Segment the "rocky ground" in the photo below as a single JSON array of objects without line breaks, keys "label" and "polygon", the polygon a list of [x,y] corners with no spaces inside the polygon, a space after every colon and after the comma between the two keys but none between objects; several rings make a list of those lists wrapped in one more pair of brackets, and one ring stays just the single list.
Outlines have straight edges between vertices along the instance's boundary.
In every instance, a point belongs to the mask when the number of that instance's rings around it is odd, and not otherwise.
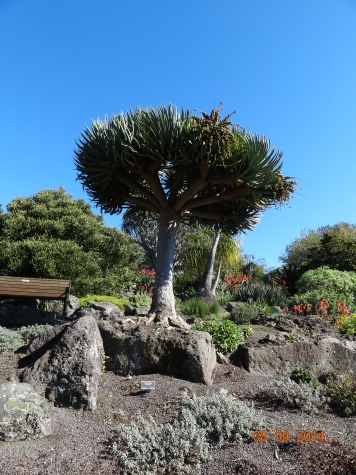
[{"label": "rocky ground", "polygon": [[[228,443],[222,446],[212,445],[210,450],[212,459],[204,464],[201,472],[208,475],[253,474],[340,474],[349,475],[356,474],[356,417],[345,418],[327,410],[311,416],[298,409],[289,409],[259,401],[259,385],[271,380],[284,378],[251,374],[243,369],[233,365],[217,365],[212,386],[189,382],[166,375],[156,374],[134,377],[130,379],[105,371],[100,382],[97,411],[91,412],[79,412],[64,408],[50,407],[53,434],[51,438],[7,444],[0,444],[0,475],[20,474],[33,475],[65,474],[82,475],[92,473],[107,475],[124,473],[110,450],[110,441],[114,440],[116,431],[120,430],[120,426],[136,420],[138,412],[153,415],[157,424],[169,421],[178,408],[183,391],[200,396],[216,393],[226,392],[254,407],[258,415],[266,421],[267,442],[254,442],[253,433],[242,442]],[[14,370],[21,355],[11,352],[2,352],[0,356],[0,384],[4,383]],[[302,440],[307,431],[319,433],[324,430],[325,441],[298,442],[298,431],[302,431]],[[155,380],[157,389],[149,393],[141,393],[140,386],[141,380]],[[289,432],[289,442],[278,442],[273,439],[277,430]]]}]

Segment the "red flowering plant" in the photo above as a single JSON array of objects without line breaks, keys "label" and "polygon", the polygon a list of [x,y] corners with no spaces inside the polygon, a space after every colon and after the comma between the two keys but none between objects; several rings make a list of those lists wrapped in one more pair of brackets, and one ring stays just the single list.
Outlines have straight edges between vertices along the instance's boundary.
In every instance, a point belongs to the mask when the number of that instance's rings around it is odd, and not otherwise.
[{"label": "red flowering plant", "polygon": [[155,271],[156,270],[152,269],[141,268],[140,274],[141,274],[140,278],[140,282],[138,283],[136,291],[139,293],[147,295],[151,297],[152,297],[153,289],[155,278]]},{"label": "red flowering plant", "polygon": [[244,274],[228,274],[225,281],[225,286],[229,288],[229,290],[234,291],[241,285],[245,282],[247,282],[245,283],[251,282],[252,278]]}]

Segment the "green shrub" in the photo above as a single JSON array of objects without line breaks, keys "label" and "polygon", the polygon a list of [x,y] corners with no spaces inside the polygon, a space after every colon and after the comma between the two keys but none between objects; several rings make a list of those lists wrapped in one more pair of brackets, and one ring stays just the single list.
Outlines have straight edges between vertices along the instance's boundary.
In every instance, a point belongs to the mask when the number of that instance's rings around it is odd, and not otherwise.
[{"label": "green shrub", "polygon": [[178,272],[174,274],[174,282],[173,286],[174,296],[179,298],[183,301],[193,298],[196,294],[198,287],[199,279],[194,279],[187,275],[183,273]]},{"label": "green shrub", "polygon": [[356,380],[355,376],[348,375],[331,378],[327,383],[325,390],[325,394],[330,400],[329,404],[333,407],[344,416],[356,416]]},{"label": "green shrub", "polygon": [[340,332],[345,334],[354,335],[356,334],[356,313],[353,314],[349,316],[344,316],[338,317],[338,322],[336,325]]},{"label": "green shrub", "polygon": [[239,343],[244,339],[244,335],[243,330],[229,320],[225,318],[220,321],[208,321],[200,323],[196,323],[193,327],[194,329],[208,332],[212,336],[212,340],[215,347],[217,351],[226,354],[236,349]]},{"label": "green shrub", "polygon": [[293,370],[291,374],[290,379],[298,384],[305,383],[311,384],[315,388],[320,386],[320,385],[316,380],[316,379],[311,373],[304,369],[300,368],[297,368]]},{"label": "green shrub", "polygon": [[143,294],[137,294],[129,298],[130,303],[137,307],[151,307],[152,302],[152,298],[147,295]]},{"label": "green shrub", "polygon": [[184,315],[193,316],[200,317],[198,318],[204,319],[208,313],[208,308],[206,304],[200,300],[196,298],[194,298],[184,302],[183,308],[182,310]]},{"label": "green shrub", "polygon": [[5,330],[0,330],[0,352],[6,351],[15,350],[24,345],[26,343],[18,332],[16,332]]},{"label": "green shrub", "polygon": [[216,293],[216,297],[219,303],[222,307],[224,307],[230,302],[234,301],[234,293],[227,291],[222,292],[218,291]]},{"label": "green shrub", "polygon": [[28,342],[50,328],[52,328],[52,325],[40,325],[36,324],[34,325],[24,326],[20,328],[18,332],[22,338],[25,342]]},{"label": "green shrub", "polygon": [[138,419],[139,427],[134,422],[128,426],[121,425],[116,434],[115,441],[112,446],[112,451],[118,458],[121,466],[127,475],[148,475],[161,474],[184,475],[201,473],[201,462],[209,459],[209,446],[206,440],[206,432],[198,426],[196,421],[191,412],[187,411],[182,412],[180,419],[163,424],[157,424],[153,417],[149,415],[146,421],[139,413]]},{"label": "green shrub", "polygon": [[210,305],[209,309],[209,313],[212,315],[218,315],[219,312],[218,303],[214,302]]},{"label": "green shrub", "polygon": [[283,307],[287,302],[287,295],[285,291],[278,286],[266,284],[261,282],[256,282],[252,283],[245,283],[239,286],[235,292],[235,301],[250,302],[248,301],[263,302],[270,306],[277,306]]},{"label": "green shrub", "polygon": [[319,290],[313,290],[315,291],[310,291],[304,294],[296,294],[292,297],[290,297],[287,304],[290,309],[295,305],[302,303],[304,305],[308,303],[312,306],[311,314],[315,314],[315,306],[319,303],[322,298],[324,298],[328,301],[329,305],[327,309],[327,313],[329,316],[336,317],[336,306],[338,301],[344,301],[350,311],[353,311],[355,308],[355,300],[351,295],[339,294],[333,291]]},{"label": "green shrub", "polygon": [[257,416],[253,406],[251,408],[241,401],[237,401],[231,395],[213,394],[212,396],[196,397],[195,393],[191,399],[184,393],[183,400],[183,407],[189,410],[196,421],[199,427],[204,429],[208,438],[216,440],[220,443],[227,440],[231,441],[242,440],[242,437],[251,437],[253,430],[257,430],[264,427],[265,421],[260,415]]},{"label": "green shrub", "polygon": [[239,325],[252,322],[250,321],[254,319],[255,319],[259,313],[259,309],[255,308],[246,305],[242,305],[237,307],[230,313],[230,319]]},{"label": "green shrub", "polygon": [[329,371],[321,374],[318,378],[319,382],[325,385],[326,385],[330,382],[336,381],[338,373],[335,371]]},{"label": "green shrub", "polygon": [[112,296],[100,295],[91,295],[89,294],[79,299],[81,307],[83,307],[87,306],[90,301],[99,302],[107,301],[112,303],[116,305],[122,310],[124,310],[124,304],[128,304],[130,303],[128,299],[124,298],[120,299]]},{"label": "green shrub", "polygon": [[318,413],[318,408],[325,406],[329,399],[322,395],[320,387],[315,388],[311,385],[307,383],[302,383],[298,384],[290,379],[285,380],[278,380],[270,381],[261,386],[259,386],[261,390],[260,395],[261,397],[283,405],[289,407],[297,407],[310,414]]},{"label": "green shrub", "polygon": [[356,299],[356,273],[354,272],[339,271],[325,267],[319,267],[319,268],[305,272],[299,279],[296,284],[297,292],[300,293],[304,293],[316,290],[334,291],[335,293],[347,295],[351,295]]}]

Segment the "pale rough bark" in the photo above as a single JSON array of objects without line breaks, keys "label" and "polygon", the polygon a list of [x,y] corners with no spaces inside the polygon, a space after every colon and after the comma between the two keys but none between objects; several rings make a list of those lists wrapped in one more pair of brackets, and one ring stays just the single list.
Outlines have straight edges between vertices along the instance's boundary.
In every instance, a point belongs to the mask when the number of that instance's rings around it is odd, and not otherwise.
[{"label": "pale rough bark", "polygon": [[209,299],[216,300],[214,295],[212,291],[212,279],[215,257],[221,234],[221,230],[218,231],[214,239],[213,245],[209,254],[207,265],[203,275],[201,279],[197,293],[198,296],[205,297]]},{"label": "pale rough bark", "polygon": [[152,299],[152,304],[149,315],[148,324],[154,321],[177,327],[190,327],[184,320],[177,316],[175,309],[175,303],[173,291],[173,275],[174,255],[177,232],[179,221],[179,215],[170,210],[161,212],[158,235],[155,283]]}]

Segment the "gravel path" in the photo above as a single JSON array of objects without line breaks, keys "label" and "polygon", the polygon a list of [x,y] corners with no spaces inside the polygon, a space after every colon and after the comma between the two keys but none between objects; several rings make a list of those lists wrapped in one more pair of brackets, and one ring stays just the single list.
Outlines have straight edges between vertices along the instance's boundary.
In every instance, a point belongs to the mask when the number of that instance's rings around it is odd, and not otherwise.
[{"label": "gravel path", "polygon": [[[242,399],[248,404],[254,401],[256,411],[265,418],[268,439],[265,443],[253,441],[252,435],[242,442],[211,447],[212,460],[203,464],[202,473],[206,475],[255,474],[340,474],[349,475],[356,474],[356,417],[344,418],[327,411],[316,415],[308,415],[298,410],[289,410],[261,405],[256,397],[259,385],[274,378],[253,375],[233,365],[218,365],[212,387],[159,374],[140,376],[129,379],[107,372],[103,374],[99,388],[98,407],[94,412],[81,412],[50,406],[53,436],[45,439],[0,444],[0,475],[24,474],[29,475],[84,475],[93,473],[102,475],[123,474],[114,456],[110,453],[108,441],[113,438],[121,425],[135,420],[139,410],[144,414],[152,413],[157,423],[169,421],[178,408],[183,391],[200,396],[218,393],[223,389],[238,399]],[[0,384],[4,383],[15,368],[20,355],[10,352],[0,353]],[[325,442],[296,443],[297,430],[325,431]],[[157,389],[149,393],[142,394],[139,383],[143,380],[155,380]],[[289,431],[290,438],[287,443],[276,443],[273,438],[276,429]]]}]

